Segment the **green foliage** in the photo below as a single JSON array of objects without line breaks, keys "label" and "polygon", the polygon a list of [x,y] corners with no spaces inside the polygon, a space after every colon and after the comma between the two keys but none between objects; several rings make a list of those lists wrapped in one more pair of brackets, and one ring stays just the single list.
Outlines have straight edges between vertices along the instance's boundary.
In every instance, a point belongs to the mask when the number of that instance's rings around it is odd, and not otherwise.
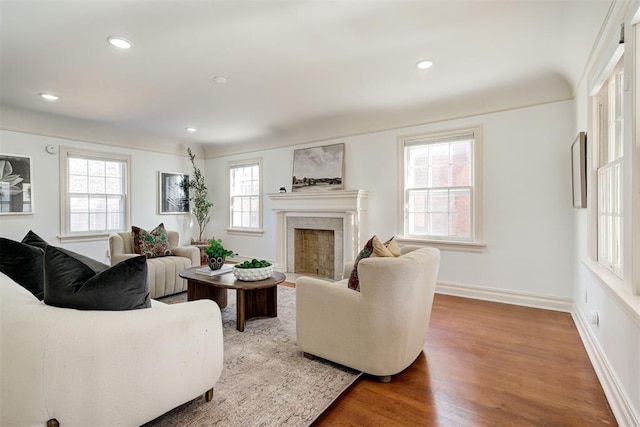
[{"label": "green foliage", "polygon": [[258,260],[254,258],[251,261],[247,260],[242,263],[235,266],[237,268],[241,268],[245,269],[250,268],[262,268],[271,266],[271,263],[270,263],[265,260]]},{"label": "green foliage", "polygon": [[206,226],[210,221],[210,212],[213,205],[210,201],[207,200],[207,186],[206,188],[204,177],[195,162],[195,157],[190,148],[186,148],[193,168],[193,178],[188,180],[183,180],[181,186],[184,191],[189,194],[189,198],[192,203],[191,208],[192,214],[194,215],[199,226],[199,240],[201,241]]},{"label": "green foliage", "polygon": [[221,239],[212,238],[209,242],[209,245],[205,249],[205,253],[206,251],[208,257],[212,257],[216,258],[220,257],[224,259],[227,257],[235,256],[235,253],[233,251],[225,249],[222,243]]}]

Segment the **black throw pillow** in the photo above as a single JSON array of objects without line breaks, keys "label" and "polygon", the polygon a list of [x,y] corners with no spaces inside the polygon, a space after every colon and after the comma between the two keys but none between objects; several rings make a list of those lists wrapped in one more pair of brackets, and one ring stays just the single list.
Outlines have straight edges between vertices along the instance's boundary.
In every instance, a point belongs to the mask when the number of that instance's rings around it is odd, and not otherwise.
[{"label": "black throw pillow", "polygon": [[151,307],[147,274],[147,263],[144,255],[125,260],[111,267],[77,253],[53,246],[47,246],[44,257],[44,301],[47,305],[84,310],[110,310],[114,311],[135,309]]},{"label": "black throw pillow", "polygon": [[42,239],[30,230],[20,243],[10,239],[0,237],[0,270],[9,277],[29,291],[40,300],[44,298],[43,287],[44,280],[43,271],[44,251],[48,243]]},{"label": "black throw pillow", "polygon": [[28,245],[41,248],[44,251],[48,245],[48,243],[35,233],[31,230],[29,230],[29,231],[22,240],[22,243],[28,244]]}]

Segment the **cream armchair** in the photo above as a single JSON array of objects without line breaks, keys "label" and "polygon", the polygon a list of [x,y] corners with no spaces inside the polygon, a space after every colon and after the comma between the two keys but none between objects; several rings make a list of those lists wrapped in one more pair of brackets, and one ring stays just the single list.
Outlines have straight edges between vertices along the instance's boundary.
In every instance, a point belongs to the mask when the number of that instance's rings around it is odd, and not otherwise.
[{"label": "cream armchair", "polygon": [[331,282],[303,276],[296,281],[297,345],[306,354],[320,357],[381,378],[385,382],[412,364],[424,347],[429,323],[440,260],[440,252],[434,248],[422,248],[414,250],[405,249],[403,255],[397,258],[374,257],[361,260],[358,265],[360,292],[347,288],[347,279],[337,282]]},{"label": "cream armchair", "polygon": [[[171,250],[176,256],[152,258],[147,260],[150,295],[152,299],[158,298],[187,290],[187,281],[179,277],[179,273],[188,268],[200,265],[200,250],[194,246],[179,246],[179,233],[175,231],[167,231],[168,240]],[[125,259],[137,256],[134,252],[132,232],[121,232],[110,235],[109,240],[111,266]]]}]

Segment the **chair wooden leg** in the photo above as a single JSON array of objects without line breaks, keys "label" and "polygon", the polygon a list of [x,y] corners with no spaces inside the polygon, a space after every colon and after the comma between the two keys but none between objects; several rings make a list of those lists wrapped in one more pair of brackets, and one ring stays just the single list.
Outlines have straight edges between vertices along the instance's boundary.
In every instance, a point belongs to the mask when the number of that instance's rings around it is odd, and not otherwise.
[{"label": "chair wooden leg", "polygon": [[46,426],[47,427],[59,427],[60,424],[59,423],[56,419],[51,419],[47,421]]},{"label": "chair wooden leg", "polygon": [[389,383],[391,380],[391,376],[389,375],[387,376],[381,376],[380,375],[379,380],[384,383]]},{"label": "chair wooden leg", "polygon": [[314,360],[315,358],[315,356],[311,354],[304,352],[303,351],[303,356],[308,359],[310,360]]},{"label": "chair wooden leg", "polygon": [[213,395],[214,391],[213,388],[212,388],[205,392],[205,398],[206,402],[209,402],[213,400]]}]

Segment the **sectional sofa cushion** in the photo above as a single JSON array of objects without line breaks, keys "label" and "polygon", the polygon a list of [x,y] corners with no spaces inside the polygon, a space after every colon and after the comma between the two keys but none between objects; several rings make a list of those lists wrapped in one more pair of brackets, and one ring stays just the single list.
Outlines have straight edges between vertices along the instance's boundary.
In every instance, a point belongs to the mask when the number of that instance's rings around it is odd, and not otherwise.
[{"label": "sectional sofa cushion", "polygon": [[47,246],[44,257],[44,301],[47,305],[84,310],[110,310],[114,311],[135,309],[151,307],[147,277],[147,264],[145,255],[139,256],[125,260],[111,267],[77,253],[53,246]]},{"label": "sectional sofa cushion", "polygon": [[21,242],[5,238],[0,238],[0,270],[16,282],[28,290],[41,301],[44,295],[43,290],[43,265],[44,253],[47,243],[36,234],[30,230]]}]

